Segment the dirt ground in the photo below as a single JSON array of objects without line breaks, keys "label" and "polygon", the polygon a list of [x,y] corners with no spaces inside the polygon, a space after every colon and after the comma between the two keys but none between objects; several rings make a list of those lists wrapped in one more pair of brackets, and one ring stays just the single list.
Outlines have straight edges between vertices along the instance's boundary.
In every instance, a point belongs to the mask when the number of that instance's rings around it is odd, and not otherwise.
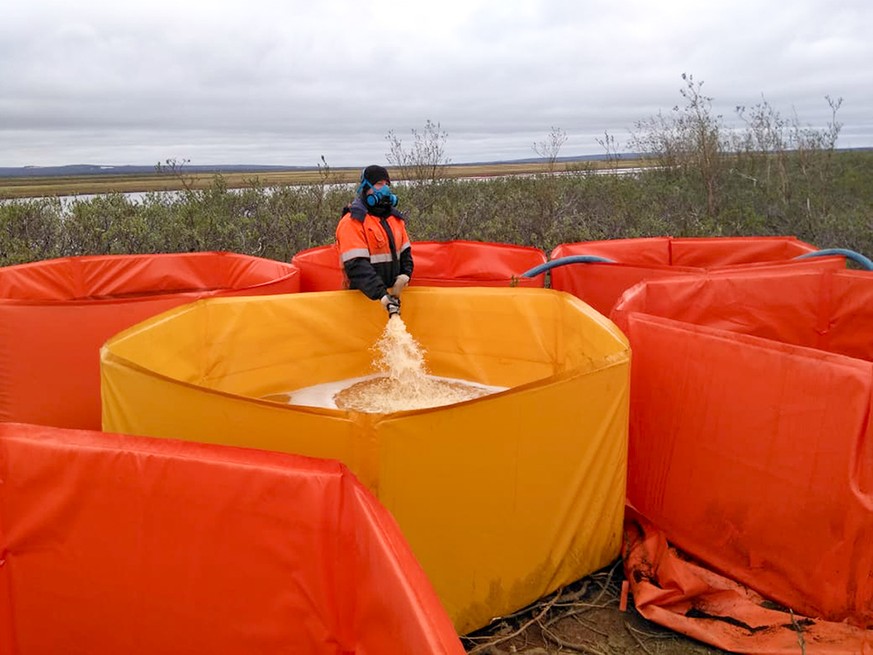
[{"label": "dirt ground", "polygon": [[482,655],[545,655],[581,653],[591,655],[713,655],[727,652],[690,639],[651,622],[637,613],[630,598],[625,611],[620,610],[621,589],[624,577],[621,559],[613,564],[550,595],[514,614],[496,621],[487,627],[462,637],[467,653]]}]

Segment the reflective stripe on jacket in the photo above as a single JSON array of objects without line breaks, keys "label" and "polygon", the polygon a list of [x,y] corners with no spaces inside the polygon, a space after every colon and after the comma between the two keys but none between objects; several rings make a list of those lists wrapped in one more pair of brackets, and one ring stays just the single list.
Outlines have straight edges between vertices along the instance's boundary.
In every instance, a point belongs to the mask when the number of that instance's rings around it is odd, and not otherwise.
[{"label": "reflective stripe on jacket", "polygon": [[357,196],[337,225],[336,236],[342,264],[351,289],[359,289],[373,300],[381,298],[394,283],[396,277],[402,273],[411,276],[413,268],[412,253],[403,215],[395,210],[388,217],[382,218],[369,214],[361,198]]}]

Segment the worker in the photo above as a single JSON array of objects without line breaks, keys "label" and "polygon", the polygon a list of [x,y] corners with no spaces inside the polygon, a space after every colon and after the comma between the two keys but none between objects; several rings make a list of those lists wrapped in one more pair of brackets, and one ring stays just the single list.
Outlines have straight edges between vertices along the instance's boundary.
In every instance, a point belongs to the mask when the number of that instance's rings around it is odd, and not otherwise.
[{"label": "worker", "polygon": [[380,301],[391,317],[400,313],[400,297],[403,290],[409,283],[413,270],[413,260],[410,241],[405,227],[405,216],[396,209],[398,200],[392,190],[388,169],[378,165],[370,165],[363,170],[354,200],[343,211],[343,215],[336,228],[336,237],[341,260],[350,289],[358,289],[370,299]]}]

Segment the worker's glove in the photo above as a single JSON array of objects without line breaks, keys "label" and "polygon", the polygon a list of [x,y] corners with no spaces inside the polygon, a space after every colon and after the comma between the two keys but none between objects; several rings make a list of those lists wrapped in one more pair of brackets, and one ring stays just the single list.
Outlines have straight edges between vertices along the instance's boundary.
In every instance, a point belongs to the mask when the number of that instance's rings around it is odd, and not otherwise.
[{"label": "worker's glove", "polygon": [[381,303],[386,309],[389,315],[389,317],[400,314],[400,299],[396,295],[386,294],[381,299]]},{"label": "worker's glove", "polygon": [[405,274],[401,274],[397,276],[397,277],[392,288],[392,294],[399,298],[402,291],[409,282],[411,278]]}]

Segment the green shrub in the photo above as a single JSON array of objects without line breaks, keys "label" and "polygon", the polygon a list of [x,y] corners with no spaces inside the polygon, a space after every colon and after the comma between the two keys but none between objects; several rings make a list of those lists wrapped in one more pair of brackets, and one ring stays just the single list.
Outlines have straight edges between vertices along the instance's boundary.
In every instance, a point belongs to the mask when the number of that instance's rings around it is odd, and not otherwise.
[{"label": "green shrub", "polygon": [[4,266],[57,257],[62,253],[65,230],[62,221],[63,210],[60,200],[48,199],[33,199],[35,200],[12,201],[0,205],[0,266]]},{"label": "green shrub", "polygon": [[[401,208],[408,213],[408,229],[413,240],[468,240],[536,246],[548,252],[562,242],[658,236],[792,235],[820,247],[842,247],[873,256],[873,150],[733,155],[718,183],[718,201],[711,205],[708,189],[696,174],[652,167],[635,174],[600,174],[584,167],[567,174],[473,180],[442,180],[428,184],[395,184]],[[225,250],[287,262],[300,250],[331,243],[343,206],[353,198],[354,185],[319,184],[306,186],[263,187],[254,180],[244,189],[230,189],[219,175],[206,190],[148,194],[136,202],[119,193],[69,201],[39,199],[0,202],[0,266],[70,255],[175,252]]]}]

